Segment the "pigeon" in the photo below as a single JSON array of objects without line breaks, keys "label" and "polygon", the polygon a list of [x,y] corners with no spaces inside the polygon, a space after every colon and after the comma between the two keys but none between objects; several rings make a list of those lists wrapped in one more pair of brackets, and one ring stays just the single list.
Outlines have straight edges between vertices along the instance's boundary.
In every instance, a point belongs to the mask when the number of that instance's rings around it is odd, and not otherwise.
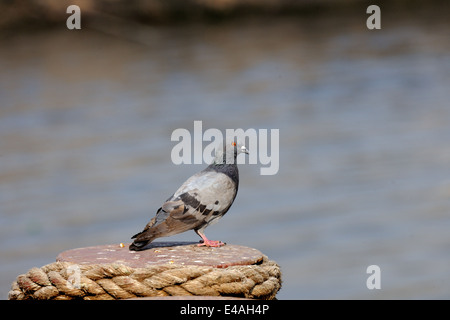
[{"label": "pigeon", "polygon": [[241,153],[249,154],[247,148],[241,143],[232,141],[217,149],[214,160],[208,167],[192,176],[184,182],[172,196],[167,199],[157,211],[155,216],[145,227],[143,231],[133,236],[134,242],[129,246],[129,250],[136,251],[144,250],[147,245],[157,238],[170,236],[190,230],[194,230],[204,241],[197,246],[218,247],[225,245],[220,241],[209,240],[204,233],[206,227],[216,222],[227,213],[233,203],[238,191],[239,175],[236,159],[237,155]]}]

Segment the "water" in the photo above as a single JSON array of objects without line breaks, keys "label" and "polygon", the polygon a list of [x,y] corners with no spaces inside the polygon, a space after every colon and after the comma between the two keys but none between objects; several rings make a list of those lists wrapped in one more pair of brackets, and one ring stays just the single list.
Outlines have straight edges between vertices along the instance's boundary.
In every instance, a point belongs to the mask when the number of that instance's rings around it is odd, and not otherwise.
[{"label": "water", "polygon": [[[4,38],[0,55],[0,288],[1,298],[6,298],[12,281],[31,268],[53,262],[59,252],[72,248],[129,241],[130,236],[141,230],[164,200],[188,177],[204,166],[200,165],[177,166],[171,163],[170,152],[175,143],[169,140],[175,128],[193,129],[194,120],[203,120],[203,128],[255,128],[280,129],[280,171],[274,176],[259,176],[259,165],[242,165],[240,190],[234,205],[224,219],[206,230],[208,237],[259,249],[281,265],[284,283],[278,299],[327,298],[385,298],[389,299],[450,298],[449,256],[450,198],[450,90],[449,22],[438,17],[433,21],[384,18],[382,31],[368,31],[362,19],[324,19],[301,21],[293,17],[273,21],[245,20],[213,25],[193,24],[189,26],[146,28],[122,33],[121,29],[69,31],[63,29]],[[368,290],[366,268],[373,263],[381,267],[381,290]],[[171,240],[198,241],[195,232],[174,236]]]}]

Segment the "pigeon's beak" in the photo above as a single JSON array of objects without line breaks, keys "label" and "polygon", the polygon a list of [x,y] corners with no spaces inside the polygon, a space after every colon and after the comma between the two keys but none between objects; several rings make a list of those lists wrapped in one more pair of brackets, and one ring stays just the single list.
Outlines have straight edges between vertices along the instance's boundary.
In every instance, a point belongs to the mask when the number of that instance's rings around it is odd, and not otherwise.
[{"label": "pigeon's beak", "polygon": [[248,149],[244,146],[241,147],[241,152],[247,154],[249,154]]}]

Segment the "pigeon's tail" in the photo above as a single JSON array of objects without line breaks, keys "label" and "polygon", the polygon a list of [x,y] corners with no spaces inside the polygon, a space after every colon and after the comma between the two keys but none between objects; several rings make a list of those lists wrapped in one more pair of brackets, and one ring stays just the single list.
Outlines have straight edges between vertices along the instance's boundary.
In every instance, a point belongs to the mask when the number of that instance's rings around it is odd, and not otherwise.
[{"label": "pigeon's tail", "polygon": [[133,236],[132,239],[135,239],[131,245],[129,246],[129,250],[134,251],[140,251],[146,249],[144,248],[156,238],[154,237],[150,237],[146,234],[149,231],[145,230]]},{"label": "pigeon's tail", "polygon": [[129,250],[132,251],[140,251],[145,249],[145,247],[152,241],[147,240],[143,241],[137,241],[135,240],[131,245],[130,243]]}]

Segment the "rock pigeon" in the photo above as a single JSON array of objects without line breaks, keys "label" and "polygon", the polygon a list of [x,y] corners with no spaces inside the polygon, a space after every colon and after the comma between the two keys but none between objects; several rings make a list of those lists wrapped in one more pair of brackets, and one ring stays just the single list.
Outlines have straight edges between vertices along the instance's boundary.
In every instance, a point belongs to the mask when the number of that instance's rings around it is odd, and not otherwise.
[{"label": "rock pigeon", "polygon": [[156,215],[146,226],[143,231],[133,236],[134,242],[129,246],[129,250],[139,251],[143,249],[156,238],[174,235],[193,229],[204,241],[198,246],[219,247],[225,244],[220,241],[208,240],[204,233],[206,227],[218,221],[230,208],[237,194],[239,182],[239,175],[236,158],[239,153],[249,153],[242,143],[233,141],[217,149],[214,160],[208,167],[192,176],[181,185],[178,189],[157,211]]}]

